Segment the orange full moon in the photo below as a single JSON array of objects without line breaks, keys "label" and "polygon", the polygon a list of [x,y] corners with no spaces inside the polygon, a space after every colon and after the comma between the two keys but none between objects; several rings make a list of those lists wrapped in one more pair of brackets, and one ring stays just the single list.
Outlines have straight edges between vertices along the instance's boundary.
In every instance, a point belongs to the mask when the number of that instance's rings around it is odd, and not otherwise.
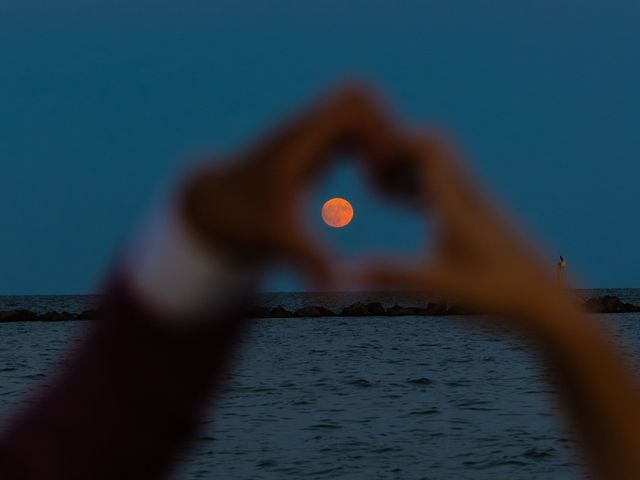
[{"label": "orange full moon", "polygon": [[337,228],[344,227],[351,222],[354,213],[353,208],[348,201],[342,198],[332,198],[324,203],[321,213],[323,219],[327,225]]}]

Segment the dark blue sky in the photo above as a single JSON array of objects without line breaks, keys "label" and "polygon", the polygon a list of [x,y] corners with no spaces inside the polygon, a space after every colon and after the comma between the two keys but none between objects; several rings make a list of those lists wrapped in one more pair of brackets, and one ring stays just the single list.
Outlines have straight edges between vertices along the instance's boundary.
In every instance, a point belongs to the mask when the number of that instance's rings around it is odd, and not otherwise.
[{"label": "dark blue sky", "polygon": [[[369,80],[387,93],[401,115],[445,127],[459,141],[477,171],[546,244],[551,255],[565,254],[570,269],[587,285],[601,287],[640,286],[640,224],[636,210],[640,170],[640,56],[640,1],[392,1],[257,2],[57,1],[7,0],[0,2],[0,163],[0,294],[81,293],[94,290],[116,250],[121,245],[151,200],[194,153],[228,151],[252,138],[276,118],[336,81],[353,75]],[[309,204],[316,225],[322,200],[336,194],[351,199],[357,215],[352,226],[340,231],[321,230],[347,257],[373,247],[406,252],[421,242],[419,222],[402,212],[377,204],[368,194],[353,167],[346,165],[333,170]],[[267,288],[298,288],[289,278],[272,279]]]}]

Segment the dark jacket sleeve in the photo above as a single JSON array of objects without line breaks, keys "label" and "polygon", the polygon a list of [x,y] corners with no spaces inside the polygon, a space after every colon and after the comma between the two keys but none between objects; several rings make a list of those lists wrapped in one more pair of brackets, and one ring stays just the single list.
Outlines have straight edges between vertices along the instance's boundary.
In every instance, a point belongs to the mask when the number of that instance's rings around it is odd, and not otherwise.
[{"label": "dark jacket sleeve", "polygon": [[135,299],[122,280],[111,281],[101,319],[92,322],[78,347],[67,357],[58,371],[47,380],[50,385],[31,398],[28,406],[12,418],[0,441],[0,479],[148,479],[164,477],[194,430],[210,394],[218,388],[232,348],[245,324],[240,313],[240,303],[207,319],[178,319],[177,326],[159,318]]}]

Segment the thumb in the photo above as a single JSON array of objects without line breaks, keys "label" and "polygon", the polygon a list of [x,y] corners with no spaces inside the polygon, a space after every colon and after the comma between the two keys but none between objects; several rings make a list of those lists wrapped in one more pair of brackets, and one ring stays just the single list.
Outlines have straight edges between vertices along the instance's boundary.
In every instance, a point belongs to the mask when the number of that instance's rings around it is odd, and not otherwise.
[{"label": "thumb", "polygon": [[331,266],[329,254],[320,246],[302,236],[291,239],[287,249],[287,260],[296,268],[300,270],[306,279],[315,289],[324,290],[335,284],[335,276]]}]

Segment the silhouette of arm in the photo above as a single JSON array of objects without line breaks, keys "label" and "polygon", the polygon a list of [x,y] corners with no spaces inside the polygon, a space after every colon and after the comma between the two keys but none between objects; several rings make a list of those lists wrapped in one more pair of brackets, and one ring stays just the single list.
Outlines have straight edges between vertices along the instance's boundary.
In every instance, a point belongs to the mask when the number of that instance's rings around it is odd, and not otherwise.
[{"label": "silhouette of arm", "polygon": [[231,305],[204,318],[163,319],[137,299],[126,279],[117,276],[110,284],[102,317],[90,326],[77,351],[70,354],[65,367],[53,378],[51,387],[45,389],[11,422],[0,447],[0,477],[7,479],[103,479],[127,478],[146,479],[158,478],[168,471],[186,440],[190,438],[202,413],[209,395],[219,387],[224,369],[229,361],[229,354],[244,327],[239,305]]}]

